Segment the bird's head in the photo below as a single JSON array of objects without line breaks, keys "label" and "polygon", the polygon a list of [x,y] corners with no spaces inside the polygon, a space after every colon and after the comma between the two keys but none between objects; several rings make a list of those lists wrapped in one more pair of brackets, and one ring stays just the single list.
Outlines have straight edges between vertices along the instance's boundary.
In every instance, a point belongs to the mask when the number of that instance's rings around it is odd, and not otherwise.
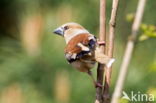
[{"label": "bird's head", "polygon": [[89,33],[84,27],[79,24],[75,23],[67,23],[65,24],[64,24],[61,26],[54,30],[54,33],[64,37],[66,42],[67,43],[69,43],[67,42],[75,36],[82,33]]}]

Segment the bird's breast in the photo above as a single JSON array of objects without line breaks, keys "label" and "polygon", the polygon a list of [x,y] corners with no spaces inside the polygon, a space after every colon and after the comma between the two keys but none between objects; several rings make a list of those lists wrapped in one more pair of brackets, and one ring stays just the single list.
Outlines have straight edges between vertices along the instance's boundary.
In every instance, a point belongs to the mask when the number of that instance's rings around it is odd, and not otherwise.
[{"label": "bird's breast", "polygon": [[90,60],[81,59],[77,60],[71,63],[71,65],[79,71],[82,72],[87,72],[92,68],[93,68],[96,62],[94,60]]}]

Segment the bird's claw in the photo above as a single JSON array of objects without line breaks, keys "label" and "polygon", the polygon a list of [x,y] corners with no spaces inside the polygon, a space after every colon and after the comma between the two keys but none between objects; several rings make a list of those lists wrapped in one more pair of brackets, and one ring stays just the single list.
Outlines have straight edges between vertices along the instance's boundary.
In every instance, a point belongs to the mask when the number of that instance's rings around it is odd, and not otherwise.
[{"label": "bird's claw", "polygon": [[95,84],[95,88],[102,88],[103,87],[102,84],[101,84],[97,82]]},{"label": "bird's claw", "polygon": [[97,44],[100,45],[105,45],[105,41],[103,41],[97,40]]}]

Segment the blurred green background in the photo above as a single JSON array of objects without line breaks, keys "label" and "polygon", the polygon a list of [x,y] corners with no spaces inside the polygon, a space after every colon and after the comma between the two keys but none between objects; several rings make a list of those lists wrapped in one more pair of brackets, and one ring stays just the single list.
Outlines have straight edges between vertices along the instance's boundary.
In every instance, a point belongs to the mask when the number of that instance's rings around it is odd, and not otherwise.
[{"label": "blurred green background", "polygon": [[[64,39],[52,33],[55,28],[67,22],[76,22],[82,25],[92,33],[98,37],[99,25],[99,0],[11,0],[0,0],[0,103],[93,103],[95,99],[95,89],[89,76],[83,73],[81,73],[72,68],[67,62],[64,57],[64,50],[65,44]],[[141,29],[140,30],[129,68],[128,74],[125,82],[124,91],[129,94],[131,91],[145,93],[152,93],[156,96],[156,39],[153,37],[156,37],[156,0],[149,0],[147,1]],[[115,85],[123,55],[125,48],[127,39],[130,34],[133,17],[137,7],[138,0],[120,0],[117,21],[114,56],[116,60],[113,67],[111,94]],[[107,25],[109,22],[112,0],[107,0]],[[96,66],[93,70],[95,78],[96,76]],[[124,103],[131,103],[128,101],[120,101]]]}]

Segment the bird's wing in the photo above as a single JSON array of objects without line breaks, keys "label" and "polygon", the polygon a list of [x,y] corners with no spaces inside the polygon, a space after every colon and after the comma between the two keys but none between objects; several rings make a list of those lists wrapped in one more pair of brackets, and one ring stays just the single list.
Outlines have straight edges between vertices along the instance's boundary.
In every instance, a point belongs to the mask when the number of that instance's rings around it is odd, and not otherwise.
[{"label": "bird's wing", "polygon": [[92,52],[95,48],[96,43],[96,39],[94,35],[87,33],[83,33],[85,34],[80,34],[71,39],[68,43],[65,49],[65,56],[66,58],[69,62],[74,61],[77,59],[78,59],[84,56],[85,55],[87,55],[91,53],[91,50]]}]

